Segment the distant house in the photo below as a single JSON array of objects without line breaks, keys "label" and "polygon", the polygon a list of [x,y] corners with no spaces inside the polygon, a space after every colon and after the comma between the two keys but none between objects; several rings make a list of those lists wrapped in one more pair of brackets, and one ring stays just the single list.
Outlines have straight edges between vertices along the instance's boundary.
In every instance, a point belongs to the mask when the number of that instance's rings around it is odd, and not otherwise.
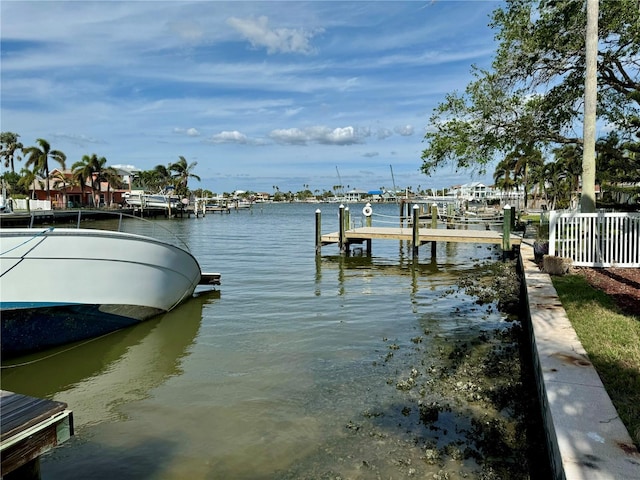
[{"label": "distant house", "polygon": [[368,192],[361,190],[357,189],[353,189],[345,193],[345,201],[350,202],[359,202],[363,201],[364,198],[368,196]]},{"label": "distant house", "polygon": [[[108,182],[101,182],[99,191],[97,191],[95,201],[92,198],[92,188],[88,181],[82,185],[77,185],[74,180],[72,171],[68,170],[61,170],[56,168],[51,171],[49,177],[49,191],[52,208],[56,209],[73,208],[98,205],[99,206],[111,206],[123,203],[123,194],[128,191],[128,187],[115,189],[109,186]],[[46,180],[42,178],[36,178],[30,188],[30,194],[33,199],[40,200],[47,200]]]},{"label": "distant house", "polygon": [[461,185],[455,185],[450,188],[447,193],[447,196],[451,196],[459,200],[474,201],[483,200],[490,196],[494,192],[491,188],[479,182],[472,182]]},{"label": "distant house", "polygon": [[397,201],[397,197],[394,193],[384,190],[373,190],[366,193],[370,198],[370,202],[386,203],[384,202],[393,202]]}]

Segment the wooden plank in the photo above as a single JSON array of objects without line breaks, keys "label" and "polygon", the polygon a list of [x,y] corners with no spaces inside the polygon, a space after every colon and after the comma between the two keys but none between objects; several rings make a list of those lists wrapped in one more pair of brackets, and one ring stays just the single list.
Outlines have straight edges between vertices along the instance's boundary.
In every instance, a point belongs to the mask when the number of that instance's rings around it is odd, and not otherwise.
[{"label": "wooden plank", "polygon": [[0,450],[1,456],[0,475],[6,475],[30,462],[37,462],[40,455],[67,440],[73,433],[73,419],[72,414],[65,403],[31,397],[6,391],[0,389]]},{"label": "wooden plank", "polygon": [[40,399],[2,390],[0,393],[0,442],[4,442],[9,438],[37,424],[66,409],[67,405],[63,403],[50,400]]},{"label": "wooden plank", "polygon": [[[420,228],[418,234],[419,239],[421,243],[433,241],[438,242],[485,243],[494,244],[502,244],[502,232],[487,230],[466,230],[444,229]],[[345,234],[348,241],[354,240],[389,239],[413,241],[413,232],[412,228],[399,227],[362,227],[346,231]],[[339,233],[336,232],[321,236],[322,244],[337,243],[339,238]],[[515,245],[521,243],[522,237],[515,235],[511,235],[511,243]]]}]

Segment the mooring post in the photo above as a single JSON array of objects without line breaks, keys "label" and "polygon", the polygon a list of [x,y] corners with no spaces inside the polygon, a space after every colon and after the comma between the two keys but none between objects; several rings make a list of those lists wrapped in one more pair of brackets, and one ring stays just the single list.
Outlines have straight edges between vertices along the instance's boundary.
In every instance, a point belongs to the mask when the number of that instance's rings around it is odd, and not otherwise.
[{"label": "mooring post", "polygon": [[315,229],[316,233],[315,240],[315,249],[316,255],[321,255],[321,248],[322,244],[321,237],[321,210],[317,209],[315,212]]},{"label": "mooring post", "polygon": [[339,207],[339,248],[340,252],[344,252],[345,242],[345,207],[342,203]]},{"label": "mooring post", "polygon": [[454,218],[453,220],[454,214],[454,206],[452,203],[448,203],[447,206],[447,229],[454,228],[453,224]]},{"label": "mooring post", "polygon": [[[373,210],[372,212],[371,204],[368,202],[363,209],[363,213],[365,216],[365,223],[367,227],[372,227],[372,216]],[[366,243],[366,254],[371,257],[372,249],[372,240],[367,238]]]},{"label": "mooring post", "polygon": [[507,254],[511,249],[510,239],[511,229],[511,223],[512,209],[508,204],[504,206],[503,232],[503,256]]},{"label": "mooring post", "polygon": [[431,228],[436,229],[437,229],[437,227],[438,207],[436,203],[431,204]]},{"label": "mooring post", "polygon": [[347,256],[350,255],[350,246],[349,242],[346,237],[346,231],[348,231],[351,227],[350,209],[347,205],[344,210],[344,219],[345,223],[344,227],[345,235],[345,241],[343,245],[344,247],[344,252]]},{"label": "mooring post", "polygon": [[418,257],[419,239],[419,207],[416,203],[413,207],[413,229],[412,233],[413,243],[413,255],[414,259]]},{"label": "mooring post", "polygon": [[[436,203],[431,204],[431,228],[433,229],[437,229],[437,225],[438,207]],[[431,255],[432,259],[436,257],[436,248],[437,246],[435,241],[431,241]]]}]

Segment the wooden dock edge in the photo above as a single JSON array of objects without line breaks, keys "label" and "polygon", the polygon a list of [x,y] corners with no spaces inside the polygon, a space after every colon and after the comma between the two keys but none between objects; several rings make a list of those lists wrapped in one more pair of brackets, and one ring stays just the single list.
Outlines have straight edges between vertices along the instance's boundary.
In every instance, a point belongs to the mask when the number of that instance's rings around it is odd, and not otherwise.
[{"label": "wooden dock edge", "polygon": [[[64,403],[38,399],[6,391],[1,391],[2,415],[12,417],[13,422],[7,421],[5,416],[2,422],[2,439],[0,443],[0,476],[6,480],[14,478],[40,478],[40,456],[61,444],[74,435],[72,411]],[[20,402],[17,408],[5,404],[16,399]],[[10,431],[4,431],[6,427]]]}]

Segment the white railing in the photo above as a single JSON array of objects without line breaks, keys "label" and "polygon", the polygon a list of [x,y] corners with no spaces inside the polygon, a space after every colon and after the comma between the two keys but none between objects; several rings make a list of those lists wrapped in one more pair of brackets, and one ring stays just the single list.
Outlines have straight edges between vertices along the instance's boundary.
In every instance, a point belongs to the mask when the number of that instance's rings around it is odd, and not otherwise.
[{"label": "white railing", "polygon": [[549,221],[549,255],[554,255],[571,258],[575,266],[608,267],[640,267],[640,213],[566,213],[550,212]]}]

